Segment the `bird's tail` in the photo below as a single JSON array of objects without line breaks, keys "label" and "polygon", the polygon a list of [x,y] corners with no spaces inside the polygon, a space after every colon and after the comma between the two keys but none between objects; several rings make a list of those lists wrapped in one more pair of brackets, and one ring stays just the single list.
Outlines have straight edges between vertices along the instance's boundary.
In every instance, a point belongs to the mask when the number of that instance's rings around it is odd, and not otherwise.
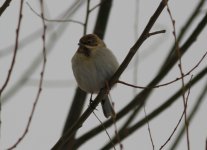
[{"label": "bird's tail", "polygon": [[101,101],[101,103],[103,111],[105,117],[108,118],[110,116],[114,118],[115,116],[115,112],[113,108],[109,99],[108,95],[105,95],[104,99]]}]

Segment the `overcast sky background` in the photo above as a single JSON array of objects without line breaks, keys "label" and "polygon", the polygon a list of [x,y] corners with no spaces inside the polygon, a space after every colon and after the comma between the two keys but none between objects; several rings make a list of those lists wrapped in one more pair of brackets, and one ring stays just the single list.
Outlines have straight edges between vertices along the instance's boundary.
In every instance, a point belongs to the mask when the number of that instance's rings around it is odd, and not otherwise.
[{"label": "overcast sky background", "polygon": [[[83,33],[83,26],[72,23],[67,23],[67,27],[61,37],[59,37],[47,57],[47,61],[44,80],[50,80],[54,81],[59,80],[63,81],[62,86],[48,86],[48,82],[44,82],[43,90],[40,97],[29,131],[25,138],[18,146],[15,150],[46,150],[51,148],[59,138],[75,91],[76,85],[73,75],[70,61],[78,46],[77,44],[79,39]],[[18,51],[15,66],[9,83],[3,94],[3,104],[1,114],[2,125],[1,130],[1,134],[0,149],[5,149],[12,145],[21,135],[25,129],[37,92],[42,64],[31,75],[29,82],[13,96],[6,99],[6,94],[19,79],[35,59],[42,51],[41,31],[38,38]],[[113,52],[120,63],[121,63],[135,41],[135,24],[136,0],[114,0],[104,40],[107,45]],[[138,69],[138,85],[142,86],[146,86],[157,73],[174,40],[172,33],[172,25],[168,14],[165,8],[151,31],[161,30],[165,29],[167,33],[150,37],[141,47],[138,53],[139,60]],[[0,85],[3,85],[9,67],[11,62],[12,55],[5,54],[5,47],[15,44],[15,32],[17,25],[20,0],[10,2],[11,3],[0,19]],[[183,103],[181,97],[166,111],[150,122],[150,126],[156,150],[165,142],[173,130],[179,119],[183,110]],[[191,123],[189,128],[191,149],[204,149],[207,135],[207,122],[206,118],[207,110],[207,99],[205,98],[195,118]],[[207,50],[206,40],[207,38],[207,27],[205,29],[187,53],[183,56],[183,69],[185,73],[192,68],[201,58]],[[186,19],[188,18],[198,1],[192,0],[170,0],[169,4],[173,16],[176,21],[176,31],[179,32]],[[132,150],[137,149],[144,150],[148,150],[152,149],[148,132],[147,126],[144,126],[122,142],[125,150]],[[180,81],[168,86],[156,89],[150,97],[146,105],[146,111],[149,113],[166,100],[177,90],[182,86]],[[20,39],[23,39],[35,31],[42,28],[42,22],[40,18],[35,15],[24,2],[22,26],[21,24]],[[140,0],[138,8],[138,36],[142,32],[149,19],[159,5],[160,0]],[[118,85],[110,92],[115,105],[115,109],[117,112],[127,104],[134,97],[134,89],[122,85]],[[50,19],[55,19],[71,5],[75,1],[71,0],[46,0],[46,16]],[[109,140],[104,131],[98,136],[80,147],[81,150],[96,150],[103,146]],[[190,111],[197,97],[200,93],[207,80],[205,76],[202,81],[197,84],[191,90],[188,106],[188,110]],[[92,113],[77,134],[80,135],[92,127],[99,125],[99,122]],[[131,83],[133,83],[133,70],[134,58],[126,70],[121,76],[121,80]],[[85,15],[86,3],[84,3],[76,13],[72,17],[73,20],[85,21]],[[176,64],[174,68],[161,83],[173,80],[180,75],[179,69]],[[87,33],[92,33],[98,9],[91,13]],[[180,45],[185,41],[207,10],[207,3],[202,12]],[[29,0],[27,2],[39,13],[39,1]],[[207,63],[206,57],[201,64],[193,73],[196,75]],[[106,121],[99,105],[96,113],[102,121]],[[186,149],[186,139],[185,135],[178,148],[181,150]],[[100,1],[96,0],[91,0],[91,6],[95,6]],[[113,125],[109,130],[112,137],[115,134]],[[143,109],[136,120],[141,119],[144,115]],[[63,23],[52,23],[56,28]],[[116,123],[119,128],[122,124],[123,120]],[[47,35],[46,43],[49,41],[50,31]],[[191,77],[186,77],[185,81],[188,82]],[[0,0],[1,6],[4,1]],[[137,89],[137,94],[141,91]],[[85,109],[87,108],[88,102]]]}]

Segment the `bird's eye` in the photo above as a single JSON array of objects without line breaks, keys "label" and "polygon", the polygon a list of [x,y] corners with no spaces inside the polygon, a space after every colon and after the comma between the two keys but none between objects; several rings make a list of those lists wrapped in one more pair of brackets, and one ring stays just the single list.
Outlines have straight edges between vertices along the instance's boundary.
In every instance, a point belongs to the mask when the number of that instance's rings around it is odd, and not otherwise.
[{"label": "bird's eye", "polygon": [[97,45],[96,41],[92,39],[88,39],[86,44],[92,46],[96,46]]},{"label": "bird's eye", "polygon": [[92,40],[88,40],[87,43],[89,45],[90,45],[94,42]]}]

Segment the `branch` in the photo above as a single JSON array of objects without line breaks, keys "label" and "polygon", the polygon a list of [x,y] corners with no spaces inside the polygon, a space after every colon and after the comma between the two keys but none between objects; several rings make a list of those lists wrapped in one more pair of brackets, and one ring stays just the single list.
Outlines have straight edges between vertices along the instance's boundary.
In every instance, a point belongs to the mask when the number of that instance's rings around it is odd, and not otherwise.
[{"label": "branch", "polygon": [[148,117],[146,111],[145,104],[144,107],[144,111],[145,117],[147,120],[147,125],[148,131],[150,138],[151,143],[152,145],[152,149],[155,150],[155,148],[153,140],[151,131],[150,126],[148,119]]},{"label": "branch", "polygon": [[[87,93],[83,91],[79,88],[76,88],[75,96],[74,96],[72,104],[70,107],[64,128],[62,135],[64,135],[68,129],[70,129],[75,122],[77,121],[80,116],[83,109],[84,104],[86,99]],[[102,3],[101,7],[100,7],[96,21],[96,24],[94,29],[94,33],[98,35],[99,37],[103,39],[105,33],[106,27],[108,20],[112,4],[112,0],[104,0],[105,2],[106,3]],[[74,140],[76,133],[74,133],[70,140],[67,144],[64,145],[64,148],[71,149],[74,145],[72,144],[76,143],[76,140]],[[88,3],[86,12],[89,16],[89,11],[88,13],[89,7],[89,3]],[[87,25],[88,18],[86,14],[86,18],[85,23]],[[84,29],[84,33],[86,33],[86,29]],[[86,26],[83,27],[86,28]]]},{"label": "branch", "polygon": [[[137,41],[134,45],[130,50],[128,54],[118,69],[114,75],[109,81],[109,87],[112,87],[123,72],[126,68],[135,54],[139,48],[147,38],[147,36],[149,33],[152,27],[163,10],[165,8],[166,4],[166,1],[162,1],[153,15],[150,19],[146,27],[141,35]],[[58,150],[61,146],[62,145],[67,142],[74,133],[77,130],[81,127],[84,122],[90,115],[102,99],[104,95],[107,91],[106,87],[102,89],[101,89],[98,95],[95,99],[91,105],[93,106],[88,108],[83,114],[80,118],[58,141],[54,146],[52,149],[53,150]]]},{"label": "branch", "polygon": [[[183,113],[182,114],[180,118],[173,131],[169,137],[166,141],[160,148],[159,150],[163,149],[166,145],[171,139],[177,129],[180,124],[182,119],[186,112],[186,107],[184,107]],[[186,98],[186,104],[184,105],[186,106],[189,99],[190,91],[191,86],[190,88],[189,86],[188,94]],[[193,76],[192,75],[190,80],[191,81]],[[182,89],[183,91],[183,86]],[[183,92],[182,93],[183,95]]]},{"label": "branch", "polygon": [[[45,41],[46,29],[46,25],[43,18],[42,19],[43,28],[42,40],[43,42],[43,63],[42,70],[40,74],[39,88],[38,89],[37,95],[33,104],[32,110],[30,114],[29,119],[27,123],[26,127],[21,137],[16,141],[14,145],[13,145],[9,148],[7,149],[10,150],[11,150],[17,147],[19,143],[23,140],[27,133],[28,133],[30,125],[31,125],[32,117],[33,119],[34,114],[39,98],[42,91],[42,87],[44,74],[46,65],[46,52]],[[41,8],[41,15],[44,19],[44,12],[43,4],[43,0],[40,0]]]},{"label": "branch", "polygon": [[184,79],[183,66],[181,56],[181,52],[177,38],[175,24],[175,20],[173,19],[168,3],[167,6],[167,10],[171,20],[173,28],[173,33],[175,44],[175,51],[177,52],[178,62],[179,62],[178,65],[180,72],[181,76],[182,90],[183,88],[182,96],[184,109],[184,113],[186,132],[187,144],[188,150],[190,150],[190,144],[189,133],[187,117],[187,102],[186,102],[187,100],[185,96],[185,83]]},{"label": "branch", "polygon": [[[142,106],[144,102],[152,90],[147,88],[139,93],[139,94],[132,99],[130,103],[117,113],[116,119],[117,121],[120,119],[135,107],[138,106],[137,111],[136,109],[137,113],[139,109],[143,107]],[[195,41],[195,40],[203,30],[207,23],[207,13],[201,20],[198,24],[197,26],[189,37],[186,41],[181,47],[181,54],[183,55]],[[169,71],[170,71],[177,61],[177,56],[174,54],[167,62],[163,62],[166,64],[162,70],[160,70],[156,77],[149,83],[147,87],[151,87],[154,86],[162,80]],[[79,138],[76,147],[80,146],[82,144],[92,137],[96,135],[102,131],[103,130],[101,126],[97,126],[90,130]],[[107,127],[111,126],[113,122],[111,118],[110,120],[107,120],[104,124],[105,127]]]},{"label": "branch", "polygon": [[[121,131],[119,131],[120,139],[123,140],[140,128],[148,122],[146,121],[149,121],[153,119],[160,114],[165,110],[171,106],[182,94],[182,88],[178,90],[172,97],[167,100],[161,105],[149,114],[148,113],[148,118],[145,118],[145,117],[136,123],[134,123],[134,125]],[[194,85],[198,82],[204,77],[206,76],[207,72],[207,67],[206,67],[196,75],[191,81],[186,84],[185,89],[189,88],[189,87]],[[106,150],[110,148],[111,147],[110,143],[108,143],[104,146],[103,150],[106,149]],[[115,144],[119,143],[118,142],[116,138],[113,138],[112,142]],[[84,141],[79,141],[82,142]],[[93,134],[92,132],[91,134]],[[106,128],[106,125],[105,126]]]},{"label": "branch", "polygon": [[39,17],[45,21],[52,22],[70,22],[82,25],[85,25],[81,22],[76,20],[68,19],[61,20],[59,19],[48,19],[44,17],[46,16],[43,16],[37,13],[27,1],[26,3],[30,9],[35,15]]},{"label": "branch", "polygon": [[[22,89],[23,85],[27,82],[29,78],[38,67],[40,65],[42,58],[42,53],[41,53],[36,57],[35,56],[34,60],[31,60],[31,64],[29,66],[22,74],[19,80],[16,82],[14,84],[2,97],[2,102],[3,104],[11,100],[11,97],[15,95],[18,91]],[[53,32],[51,33],[46,46],[47,48],[47,55],[49,55],[51,51],[52,51],[55,44],[57,43],[61,36],[64,32],[65,28],[69,26],[65,24],[62,24],[57,27],[59,28],[53,28]],[[29,43],[34,41],[34,39],[37,39],[41,33],[42,29],[34,32],[33,33],[22,40],[20,40],[20,47],[22,44],[22,47],[28,45]],[[79,2],[77,1],[76,1],[67,9],[69,10],[65,18],[69,18],[76,13],[79,8],[80,4],[78,3],[81,3],[81,6],[84,2],[84,0]],[[9,51],[10,47],[7,48],[9,49],[5,49],[5,51]],[[48,28],[46,29],[51,29],[49,25],[47,25]],[[64,13],[65,15],[65,11],[60,15],[61,17]]]},{"label": "branch", "polygon": [[4,4],[0,7],[0,17],[6,9],[10,4],[10,2],[13,0],[5,0]]},{"label": "branch", "polygon": [[[200,1],[193,11],[189,18],[188,18],[186,22],[183,26],[177,39],[178,42],[182,40],[185,34],[192,24],[196,19],[199,14],[200,14],[200,10],[203,5],[205,1],[206,0],[200,0]],[[173,45],[170,51],[163,64],[161,68],[163,68],[166,64],[166,62],[168,62],[172,55],[174,51],[175,47],[175,45]]]},{"label": "branch", "polygon": [[17,54],[18,47],[19,37],[20,28],[22,19],[23,5],[24,0],[22,0],[20,1],[20,5],[19,16],[18,23],[16,31],[15,47],[14,48],[13,57],[11,63],[6,79],[3,84],[0,90],[0,131],[1,129],[1,109],[2,105],[1,107],[2,103],[2,94],[8,84],[9,81],[13,70]]},{"label": "branch", "polygon": [[20,8],[19,17],[18,23],[16,31],[16,37],[14,51],[12,60],[8,73],[7,77],[3,85],[0,90],[0,98],[2,94],[2,93],[6,87],[9,81],[11,74],[13,70],[16,58],[18,47],[19,35],[21,22],[22,18],[23,4],[23,0],[21,0],[20,4]]},{"label": "branch", "polygon": [[[199,98],[195,100],[196,102],[196,103],[193,107],[190,113],[189,112],[189,116],[187,120],[189,120],[190,123],[191,121],[194,117],[199,109],[202,103],[205,99],[205,97],[207,93],[206,90],[207,92],[207,82],[204,88],[202,88],[202,90],[199,97],[197,97]],[[172,143],[170,148],[168,149],[171,150],[175,150],[181,140],[182,137],[185,131],[185,125],[183,125],[182,130],[181,128],[180,132],[177,137],[176,137],[174,142]]]},{"label": "branch", "polygon": [[86,35],[87,31],[87,27],[89,18],[90,10],[90,0],[87,0],[87,4],[86,11],[85,23],[82,25],[84,26],[83,35]]}]

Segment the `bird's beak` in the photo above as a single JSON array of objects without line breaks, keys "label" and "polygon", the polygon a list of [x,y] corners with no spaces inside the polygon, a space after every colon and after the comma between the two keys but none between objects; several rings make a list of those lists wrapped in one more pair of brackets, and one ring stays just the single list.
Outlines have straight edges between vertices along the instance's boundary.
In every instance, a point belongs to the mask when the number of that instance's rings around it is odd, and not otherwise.
[{"label": "bird's beak", "polygon": [[83,44],[79,42],[78,45],[84,47],[84,44]]}]

